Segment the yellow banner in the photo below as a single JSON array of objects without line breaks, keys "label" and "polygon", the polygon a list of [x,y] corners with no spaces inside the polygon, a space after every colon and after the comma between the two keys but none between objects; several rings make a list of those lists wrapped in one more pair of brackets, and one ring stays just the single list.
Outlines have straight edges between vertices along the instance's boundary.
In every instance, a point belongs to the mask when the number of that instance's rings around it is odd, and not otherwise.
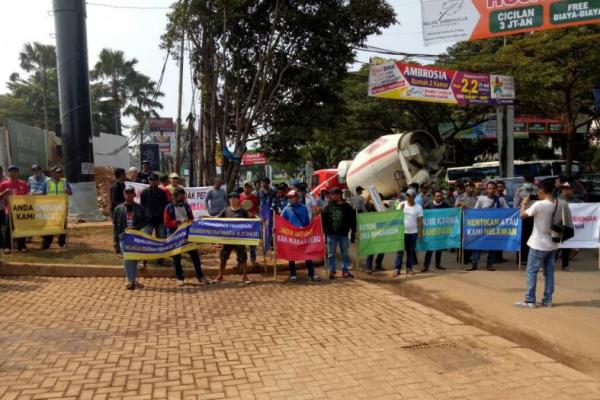
[{"label": "yellow banner", "polygon": [[14,195],[9,197],[9,204],[11,212],[11,219],[13,230],[11,235],[15,238],[62,234],[66,233],[67,203],[67,195],[24,195],[20,196]]}]

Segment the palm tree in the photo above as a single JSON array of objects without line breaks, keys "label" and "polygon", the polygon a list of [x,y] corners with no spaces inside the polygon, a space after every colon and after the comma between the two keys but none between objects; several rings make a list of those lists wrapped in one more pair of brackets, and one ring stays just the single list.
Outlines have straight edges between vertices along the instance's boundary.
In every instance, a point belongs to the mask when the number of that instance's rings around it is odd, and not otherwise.
[{"label": "palm tree", "polygon": [[[19,56],[21,68],[27,72],[33,72],[33,76],[34,80],[41,83],[42,89],[42,95],[44,118],[44,128],[48,131],[48,121],[49,85],[51,78],[51,74],[56,74],[56,68],[57,64],[55,46],[42,44],[38,42],[25,43],[23,50]],[[16,82],[18,75],[16,76],[11,76],[11,81]]]},{"label": "palm tree", "polygon": [[130,79],[136,74],[134,68],[138,61],[134,58],[130,60],[126,59],[122,51],[107,49],[105,48],[100,52],[99,59],[91,73],[93,79],[100,79],[107,82],[110,87],[110,96],[112,100],[115,134],[122,135],[121,114],[121,109],[124,107],[127,100],[128,88]]},{"label": "palm tree", "polygon": [[156,83],[147,76],[140,73],[135,73],[128,78],[128,97],[130,101],[123,113],[128,116],[133,116],[136,121],[138,132],[143,132],[144,126],[146,119],[159,116],[156,109],[162,109],[163,105],[157,99],[165,95],[156,89]]}]

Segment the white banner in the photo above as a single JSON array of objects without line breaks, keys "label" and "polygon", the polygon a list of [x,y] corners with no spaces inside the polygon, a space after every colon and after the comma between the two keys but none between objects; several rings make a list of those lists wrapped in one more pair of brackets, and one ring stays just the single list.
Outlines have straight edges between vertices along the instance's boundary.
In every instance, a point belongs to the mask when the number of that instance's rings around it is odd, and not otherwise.
[{"label": "white banner", "polygon": [[[195,219],[209,215],[205,208],[204,200],[207,194],[211,187],[184,187],[187,195],[187,200],[193,212]],[[150,185],[140,183],[132,182],[126,182],[126,186],[131,186],[135,189],[136,193],[135,201],[139,204],[140,200],[141,192]]]},{"label": "white banner", "polygon": [[569,206],[572,215],[575,232],[575,236],[571,239],[561,244],[560,248],[598,248],[600,244],[600,203],[570,203]]}]

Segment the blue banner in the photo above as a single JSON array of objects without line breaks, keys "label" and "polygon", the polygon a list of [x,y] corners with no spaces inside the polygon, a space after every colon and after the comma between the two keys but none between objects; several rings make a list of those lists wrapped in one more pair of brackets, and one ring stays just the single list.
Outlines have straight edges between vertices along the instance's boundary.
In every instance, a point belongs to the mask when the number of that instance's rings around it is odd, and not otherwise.
[{"label": "blue banner", "polygon": [[205,218],[196,221],[190,226],[188,240],[197,243],[211,243],[241,245],[258,245],[260,242],[260,219],[254,219],[218,218]]},{"label": "blue banner", "polygon": [[463,231],[464,249],[471,250],[488,250],[509,251],[513,252],[520,251],[522,227],[522,221],[519,214],[519,209],[509,208],[496,208],[492,209],[469,209],[464,211],[464,224]]},{"label": "blue banner", "polygon": [[446,208],[444,209],[428,209],[424,210],[423,225],[423,238],[417,242],[417,251],[429,251],[459,248],[461,247],[461,208]]},{"label": "blue banner", "polygon": [[161,239],[148,235],[143,232],[134,230],[128,230],[125,234],[124,239],[125,249],[123,249],[123,257],[127,260],[152,260],[170,257],[190,251],[198,248],[198,244],[188,243],[188,231],[191,225],[187,224],[180,227],[172,234],[165,239]]}]

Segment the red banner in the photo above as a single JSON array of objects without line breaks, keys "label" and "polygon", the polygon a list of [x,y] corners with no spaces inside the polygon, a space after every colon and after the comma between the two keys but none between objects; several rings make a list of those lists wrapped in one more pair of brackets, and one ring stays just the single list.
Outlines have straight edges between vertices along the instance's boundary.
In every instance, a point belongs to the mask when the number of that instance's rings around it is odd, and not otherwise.
[{"label": "red banner", "polygon": [[244,153],[242,157],[242,166],[264,165],[268,163],[267,156],[263,153]]},{"label": "red banner", "polygon": [[283,259],[291,261],[300,261],[322,259],[324,256],[324,238],[320,216],[315,217],[309,226],[302,228],[298,228],[279,215],[275,215],[275,244],[278,259]]}]

